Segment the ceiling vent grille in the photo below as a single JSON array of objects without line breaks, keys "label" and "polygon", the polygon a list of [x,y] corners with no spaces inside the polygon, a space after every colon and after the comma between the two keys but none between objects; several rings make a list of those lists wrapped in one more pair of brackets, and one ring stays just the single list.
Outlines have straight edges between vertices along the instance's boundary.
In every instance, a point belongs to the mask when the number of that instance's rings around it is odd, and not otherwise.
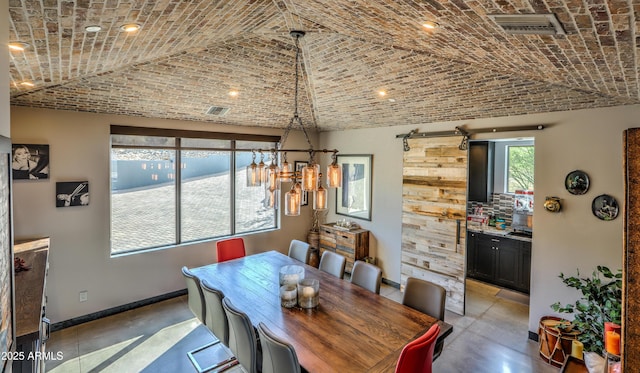
[{"label": "ceiling vent grille", "polygon": [[217,106],[211,106],[206,112],[207,115],[222,116],[226,115],[230,109],[230,108],[223,107]]},{"label": "ceiling vent grille", "polygon": [[493,20],[508,34],[528,34],[551,35],[565,35],[565,32],[561,24],[555,14],[494,14],[487,16]]}]

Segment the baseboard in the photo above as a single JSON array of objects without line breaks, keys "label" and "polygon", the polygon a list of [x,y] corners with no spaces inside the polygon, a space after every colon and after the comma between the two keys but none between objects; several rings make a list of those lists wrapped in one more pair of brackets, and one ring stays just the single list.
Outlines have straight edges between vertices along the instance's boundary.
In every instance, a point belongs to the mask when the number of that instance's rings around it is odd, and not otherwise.
[{"label": "baseboard", "polygon": [[52,324],[50,330],[52,332],[98,319],[152,304],[187,294],[187,290],[185,289],[145,299],[119,306],[96,312],[64,321]]},{"label": "baseboard", "polygon": [[397,289],[400,289],[400,284],[392,281],[385,278],[382,278],[382,283],[386,284],[387,285],[391,286]]},{"label": "baseboard", "polygon": [[535,341],[535,342],[539,342],[539,335],[537,333],[530,331],[529,330],[528,335],[529,339]]}]

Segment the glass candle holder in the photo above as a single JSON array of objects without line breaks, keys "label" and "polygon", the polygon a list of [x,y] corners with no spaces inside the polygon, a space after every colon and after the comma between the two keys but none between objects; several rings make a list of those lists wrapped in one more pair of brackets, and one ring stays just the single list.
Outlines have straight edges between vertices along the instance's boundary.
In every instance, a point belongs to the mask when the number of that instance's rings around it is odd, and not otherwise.
[{"label": "glass candle holder", "polygon": [[280,268],[279,274],[279,282],[280,286],[287,285],[293,285],[293,286],[297,285],[298,281],[304,279],[305,275],[305,271],[302,266],[294,265],[287,265]]},{"label": "glass candle holder", "polygon": [[301,279],[297,285],[298,299],[298,303],[300,307],[305,308],[313,308],[318,306],[319,302],[319,280],[315,279]]},{"label": "glass candle holder", "polygon": [[284,285],[280,287],[280,294],[281,306],[287,308],[291,308],[296,306],[297,302],[297,286],[289,284],[290,285]]}]

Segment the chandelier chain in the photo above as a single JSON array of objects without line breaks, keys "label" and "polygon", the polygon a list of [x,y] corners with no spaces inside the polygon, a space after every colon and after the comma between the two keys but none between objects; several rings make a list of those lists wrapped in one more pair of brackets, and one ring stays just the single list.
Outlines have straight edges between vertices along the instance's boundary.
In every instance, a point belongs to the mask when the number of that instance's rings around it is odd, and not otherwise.
[{"label": "chandelier chain", "polygon": [[303,124],[301,119],[299,115],[298,107],[299,101],[299,91],[300,69],[301,71],[300,62],[300,54],[299,39],[301,36],[301,34],[295,34],[295,46],[296,50],[295,61],[295,76],[294,99],[294,114],[286,128],[281,138],[280,145],[282,147],[287,138],[290,131],[296,124],[300,126],[311,151],[310,157],[313,161],[313,146],[311,142],[306,128]]}]

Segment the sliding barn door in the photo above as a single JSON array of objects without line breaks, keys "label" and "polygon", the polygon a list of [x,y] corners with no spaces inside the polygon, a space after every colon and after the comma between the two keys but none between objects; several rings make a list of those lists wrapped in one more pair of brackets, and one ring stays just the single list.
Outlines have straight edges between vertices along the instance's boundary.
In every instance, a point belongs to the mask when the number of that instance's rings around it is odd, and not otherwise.
[{"label": "sliding barn door", "polygon": [[440,137],[438,138],[409,139],[410,150],[404,153],[403,178],[402,252],[401,269],[401,285],[406,284],[407,277],[414,277],[437,283],[447,290],[446,309],[464,315],[466,230],[467,151],[459,149],[461,137]]}]

